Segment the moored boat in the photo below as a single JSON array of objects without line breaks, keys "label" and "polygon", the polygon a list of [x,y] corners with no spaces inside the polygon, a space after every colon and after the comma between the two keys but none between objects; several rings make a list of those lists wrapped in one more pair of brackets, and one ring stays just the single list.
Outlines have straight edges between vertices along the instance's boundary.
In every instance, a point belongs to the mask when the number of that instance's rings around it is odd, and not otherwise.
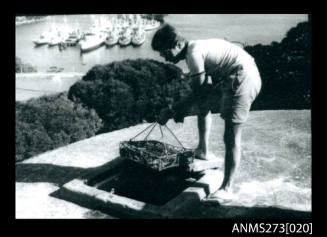
[{"label": "moored boat", "polygon": [[95,25],[93,25],[90,29],[85,32],[85,35],[88,36],[92,36],[97,34],[99,30],[99,26]]},{"label": "moored boat", "polygon": [[131,42],[131,36],[128,36],[124,35],[120,37],[118,41],[118,42],[120,45],[121,46],[128,46]]},{"label": "moored boat", "polygon": [[39,46],[48,44],[49,42],[49,37],[47,37],[47,36],[43,34],[39,36],[40,37],[34,40],[33,39],[33,43],[36,45],[34,46]]},{"label": "moored boat", "polygon": [[48,46],[55,46],[59,44],[59,43],[63,41],[59,38],[51,38],[48,44]]},{"label": "moored boat", "polygon": [[97,49],[98,48],[102,46],[105,40],[105,37],[102,35],[91,35],[93,36],[89,36],[85,37],[85,39],[80,41],[79,43],[81,51],[82,52],[86,52]]},{"label": "moored boat", "polygon": [[119,38],[118,34],[113,33],[109,33],[105,40],[105,44],[108,46],[112,46],[118,43]]},{"label": "moored boat", "polygon": [[131,41],[134,46],[139,46],[143,44],[145,42],[146,38],[146,34],[145,30],[141,28],[137,28],[134,32],[132,37],[132,41]]},{"label": "moored boat", "polygon": [[48,43],[48,46],[51,46],[49,47],[58,45],[66,40],[65,39],[65,38],[58,33],[58,35],[51,37]]},{"label": "moored boat", "polygon": [[66,44],[69,45],[73,45],[73,46],[77,45],[77,44],[84,36],[83,34],[79,33],[79,30],[78,32],[72,31],[74,32],[70,32],[68,37],[65,41]]},{"label": "moored boat", "polygon": [[120,45],[121,46],[128,46],[131,42],[132,37],[131,32],[132,31],[128,28],[124,28],[121,32],[118,42]]}]

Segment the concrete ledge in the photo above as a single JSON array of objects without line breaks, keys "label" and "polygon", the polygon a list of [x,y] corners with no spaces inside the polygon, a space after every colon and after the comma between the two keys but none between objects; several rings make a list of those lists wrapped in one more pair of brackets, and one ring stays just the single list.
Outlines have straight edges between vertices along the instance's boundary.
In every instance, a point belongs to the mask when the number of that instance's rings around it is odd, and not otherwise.
[{"label": "concrete ledge", "polygon": [[[63,185],[59,191],[60,197],[66,200],[74,202],[88,208],[100,210],[100,211],[112,214],[113,210],[124,215],[128,218],[143,218],[147,219],[176,218],[184,218],[183,213],[198,203],[211,192],[217,189],[221,183],[223,176],[222,171],[218,170],[206,170],[201,178],[193,183],[180,194],[162,206],[158,206],[108,192],[98,189],[95,187],[87,185],[87,180],[75,179]],[[94,175],[99,175],[98,173]]]},{"label": "concrete ledge", "polygon": [[177,218],[184,218],[183,214],[185,210],[198,204],[200,205],[201,200],[207,196],[210,193],[218,189],[222,181],[223,177],[223,172],[220,170],[206,170],[203,177],[196,181],[186,189],[179,195],[170,201],[160,208],[160,212],[167,216]]},{"label": "concrete ledge", "polygon": [[210,169],[218,168],[222,166],[223,164],[223,158],[216,158],[211,160],[207,160],[193,159],[195,160],[191,163],[187,165],[187,170],[190,171],[194,172],[198,172]]},{"label": "concrete ledge", "polygon": [[99,210],[104,212],[108,212],[112,213],[112,209],[113,210],[123,215],[131,218],[135,217],[146,218],[165,218],[158,213],[152,210],[156,210],[151,204],[147,204],[143,202],[135,200],[100,190],[96,188],[86,185],[84,181],[76,179],[68,183],[63,186],[60,190],[60,196],[65,199],[76,203],[86,207]]}]

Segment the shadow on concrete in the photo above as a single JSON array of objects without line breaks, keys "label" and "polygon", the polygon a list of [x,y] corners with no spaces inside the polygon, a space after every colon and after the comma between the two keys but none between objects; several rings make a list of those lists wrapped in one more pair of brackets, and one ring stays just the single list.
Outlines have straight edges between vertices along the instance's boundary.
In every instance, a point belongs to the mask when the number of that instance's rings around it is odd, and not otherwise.
[{"label": "shadow on concrete", "polygon": [[202,189],[204,190],[206,195],[209,195],[210,193],[210,189],[208,184],[200,182],[195,182],[197,183],[192,183],[192,187],[204,188]]},{"label": "shadow on concrete", "polygon": [[27,163],[20,163],[15,165],[16,178],[16,182],[24,182],[28,183],[39,182],[47,182],[56,184],[60,186],[71,180],[79,177],[83,175],[88,169],[55,165],[51,164],[43,164],[37,163],[39,164]]},{"label": "shadow on concrete", "polygon": [[[176,218],[191,219],[270,219],[312,219],[312,212],[298,211],[275,207],[253,207],[231,206],[222,206],[218,204],[207,204],[198,200],[196,204],[195,202],[192,209],[184,210],[176,215]],[[119,156],[115,159],[98,167],[90,168],[85,168],[62,166],[50,164],[16,163],[16,182],[24,182],[28,183],[39,182],[47,182],[56,184],[61,186],[70,181],[77,178],[86,179],[95,172],[100,172],[105,169],[110,165],[111,166],[121,158]],[[80,203],[78,204],[95,211],[98,210],[115,217],[127,219],[139,217],[125,215],[114,210],[101,210],[91,202],[87,203]],[[63,199],[60,194],[59,190],[58,190],[48,195],[56,198]],[[206,184],[197,184],[204,188],[206,194],[209,194],[209,186]],[[189,195],[194,195],[194,193],[190,193]]]},{"label": "shadow on concrete", "polygon": [[[312,220],[312,211],[303,211],[288,209],[284,207],[266,206],[258,206],[248,207],[237,205],[221,205],[218,203],[210,203],[202,202],[199,197],[194,197],[195,201],[191,209],[182,209],[176,212],[175,218],[201,219],[271,219],[285,220],[294,219],[299,219]],[[207,196],[210,193],[208,184],[202,183],[196,183],[191,186],[203,188]],[[191,196],[197,194],[193,193],[185,193]]]},{"label": "shadow on concrete", "polygon": [[88,168],[84,168],[68,166],[61,166],[52,164],[40,163],[15,163],[15,178],[16,182],[24,182],[28,183],[39,182],[47,182],[56,184],[60,186],[74,179],[78,178],[82,179],[86,179],[95,172],[101,172],[101,170],[105,169],[109,166],[113,166],[122,159],[119,156],[111,161],[97,167]]}]

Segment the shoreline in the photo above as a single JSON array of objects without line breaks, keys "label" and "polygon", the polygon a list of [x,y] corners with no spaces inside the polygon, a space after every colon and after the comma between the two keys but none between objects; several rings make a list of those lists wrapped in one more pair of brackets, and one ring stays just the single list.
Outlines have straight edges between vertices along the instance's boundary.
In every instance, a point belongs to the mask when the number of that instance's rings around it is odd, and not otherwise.
[{"label": "shoreline", "polygon": [[29,77],[46,76],[81,76],[85,75],[85,73],[79,72],[69,72],[61,73],[63,72],[57,73],[53,73],[41,72],[37,72],[35,73],[15,73],[15,77],[17,78],[24,77]]},{"label": "shoreline", "polygon": [[[16,73],[15,82],[16,80],[15,86],[16,84],[15,95],[15,101],[19,101],[23,102],[28,100],[32,98],[37,98],[41,96],[55,93],[59,93],[70,90],[68,89],[72,86],[76,81],[80,80],[86,73],[66,72],[68,73]],[[32,86],[25,86],[31,81],[33,81]],[[34,81],[38,81],[41,83],[36,85]]]},{"label": "shoreline", "polygon": [[[19,26],[22,25],[35,23],[45,21],[50,17],[48,16],[46,17],[45,17],[37,19],[31,19],[17,20],[17,18],[16,16],[15,26]],[[18,19],[20,19],[19,17]]]}]

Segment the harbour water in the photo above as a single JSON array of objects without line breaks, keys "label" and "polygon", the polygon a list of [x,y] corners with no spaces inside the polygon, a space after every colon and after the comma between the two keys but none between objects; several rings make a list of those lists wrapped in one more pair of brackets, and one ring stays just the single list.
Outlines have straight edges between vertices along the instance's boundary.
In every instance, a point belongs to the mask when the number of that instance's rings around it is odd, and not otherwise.
[{"label": "harbour water", "polygon": [[[159,54],[151,49],[151,40],[155,31],[147,31],[147,40],[142,46],[138,47],[129,46],[122,48],[117,45],[109,48],[105,46],[90,52],[81,54],[79,47],[70,47],[60,52],[58,46],[50,47],[46,45],[35,47],[32,40],[38,37],[43,33],[49,31],[49,29],[68,27],[73,30],[86,31],[101,19],[113,17],[115,15],[52,15],[45,21],[16,26],[16,57],[21,58],[24,63],[28,63],[37,69],[38,72],[46,72],[50,67],[55,66],[59,68],[64,68],[64,72],[76,72],[85,73],[92,67],[97,64],[104,64],[125,59],[148,58],[163,61]],[[251,45],[259,43],[265,44],[269,44],[273,41],[280,41],[285,35],[287,31],[298,23],[309,19],[306,14],[222,14],[169,14],[164,20],[175,26],[186,38],[191,39],[214,38],[225,38],[232,41],[239,41]],[[184,70],[186,70],[185,62],[177,64]]]}]

